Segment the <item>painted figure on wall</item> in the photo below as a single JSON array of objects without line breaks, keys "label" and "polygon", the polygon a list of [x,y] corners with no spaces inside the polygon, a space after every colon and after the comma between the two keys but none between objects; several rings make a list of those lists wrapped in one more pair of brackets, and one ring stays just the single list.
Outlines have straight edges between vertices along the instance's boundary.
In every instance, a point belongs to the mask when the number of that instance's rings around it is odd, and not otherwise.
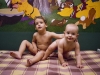
[{"label": "painted figure on wall", "polygon": [[[91,2],[93,1],[91,0],[86,1],[88,0],[81,0],[81,4],[80,4],[77,6],[76,6],[71,2],[65,2],[64,5],[64,9],[61,11],[57,13],[59,15],[63,17],[77,18],[80,18],[84,16],[86,18],[90,16],[91,14],[92,13],[93,13],[93,20],[96,19],[100,18],[100,13],[99,15],[100,11],[99,9],[100,5],[100,1]],[[91,21],[87,19],[84,21],[88,20],[86,21],[90,21],[89,25],[85,24],[87,25],[83,25],[83,29],[86,29],[87,26],[90,26],[91,22]],[[90,13],[90,10],[93,8],[95,12],[96,13],[92,12]],[[67,5],[69,6],[66,6]],[[79,22],[79,24],[80,24],[80,23]],[[93,22],[93,24],[94,24],[94,23]]]},{"label": "painted figure on wall", "polygon": [[40,12],[44,15],[49,14],[51,13],[49,4],[48,0],[34,0],[33,4],[33,8],[34,7],[38,8]]},{"label": "painted figure on wall", "polygon": [[[23,12],[23,16],[22,19],[24,16],[28,16],[30,18],[34,19],[35,16],[40,16],[41,15],[39,10],[37,8],[30,5],[27,0],[12,0],[11,3],[9,3],[9,5],[12,4],[12,9],[11,10],[10,10],[12,14],[13,14],[12,10],[14,9],[15,10],[16,8],[19,13],[22,12]],[[1,19],[0,24],[0,25],[4,24],[2,22],[4,21],[4,17],[0,16],[2,17],[0,19]],[[8,3],[9,1],[6,2]],[[9,11],[9,10],[8,9],[8,11]],[[34,21],[33,20],[33,22],[34,22]]]},{"label": "painted figure on wall", "polygon": [[[4,0],[0,1],[0,6],[5,5],[1,3],[3,2],[1,1],[5,1],[6,7],[2,7],[0,10],[0,25],[3,29],[4,26],[6,29],[6,25],[16,25],[16,31],[17,29],[17,24],[19,27],[19,29],[21,25],[24,25],[27,29],[32,27],[30,26],[34,26],[34,17],[36,16],[40,16],[40,15],[45,17],[49,20],[48,23],[48,29],[55,31],[56,31],[56,30],[60,32],[60,31],[61,30],[62,32],[63,30],[63,29],[67,23],[75,23],[77,25],[81,25],[78,27],[82,26],[82,32],[85,29],[86,30],[90,27],[96,26],[94,28],[96,27],[98,23],[97,23],[100,17],[100,9],[99,11],[100,4],[100,0]],[[59,31],[59,29],[56,28],[59,28],[60,25],[61,28]],[[6,18],[5,20],[5,16],[6,14]],[[97,21],[95,20],[96,18],[97,20]],[[9,11],[9,16],[8,14]],[[11,19],[12,17],[12,21]],[[95,23],[96,25],[94,25]],[[90,12],[91,11],[93,12]],[[55,28],[52,28],[53,27]],[[30,29],[29,30],[30,32]]]}]

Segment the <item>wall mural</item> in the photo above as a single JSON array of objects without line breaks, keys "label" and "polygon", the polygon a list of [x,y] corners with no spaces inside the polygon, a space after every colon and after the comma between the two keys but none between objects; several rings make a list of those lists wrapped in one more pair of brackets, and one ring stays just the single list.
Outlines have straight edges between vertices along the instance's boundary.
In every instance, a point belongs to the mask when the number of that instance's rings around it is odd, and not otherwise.
[{"label": "wall mural", "polygon": [[63,32],[65,27],[68,23],[74,23],[74,24],[79,26],[80,32],[100,32],[100,9],[99,11],[100,5],[100,0],[0,0],[0,31],[3,32],[7,31],[8,32],[31,32],[35,31],[34,21],[34,17],[36,16],[40,16],[40,15],[44,16],[47,20],[48,30],[50,31],[59,32]]}]

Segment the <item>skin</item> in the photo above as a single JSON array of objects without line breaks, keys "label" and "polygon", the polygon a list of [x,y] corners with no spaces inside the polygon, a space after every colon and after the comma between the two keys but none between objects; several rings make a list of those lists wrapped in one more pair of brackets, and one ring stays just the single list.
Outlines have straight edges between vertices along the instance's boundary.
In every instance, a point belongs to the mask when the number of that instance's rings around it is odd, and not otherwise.
[{"label": "skin", "polygon": [[10,55],[15,58],[20,59],[22,58],[22,55],[26,48],[28,48],[29,51],[33,54],[35,54],[34,58],[31,58],[27,59],[27,62],[26,66],[28,66],[28,67],[41,60],[43,57],[45,53],[45,52],[49,46],[52,42],[53,38],[58,39],[65,37],[64,36],[64,34],[57,34],[53,32],[46,31],[46,28],[47,26],[43,19],[40,18],[36,18],[35,21],[35,25],[36,25],[35,29],[38,31],[34,33],[33,36],[32,43],[28,42],[30,41],[24,40],[23,40],[19,48],[19,51],[15,52],[11,52]]},{"label": "skin", "polygon": [[68,58],[68,53],[73,50],[75,51],[75,53],[77,65],[78,68],[83,68],[83,66],[81,60],[80,50],[80,46],[78,42],[79,41],[76,41],[79,34],[78,33],[78,27],[76,25],[72,24],[68,24],[65,29],[64,34],[64,38],[60,39],[61,40],[57,40],[58,48],[58,57],[60,62],[63,67],[69,66],[68,65],[67,61],[64,60],[64,58]]}]

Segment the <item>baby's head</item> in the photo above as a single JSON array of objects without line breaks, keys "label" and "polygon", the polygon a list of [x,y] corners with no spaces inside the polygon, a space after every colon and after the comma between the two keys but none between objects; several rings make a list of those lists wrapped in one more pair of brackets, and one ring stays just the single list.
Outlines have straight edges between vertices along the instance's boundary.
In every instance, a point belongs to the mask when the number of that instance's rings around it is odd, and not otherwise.
[{"label": "baby's head", "polygon": [[35,28],[36,30],[42,32],[40,31],[45,31],[47,27],[47,23],[46,25],[47,22],[44,17],[40,16],[38,16],[34,18],[34,22]]},{"label": "baby's head", "polygon": [[42,16],[36,16],[34,19],[34,25],[36,25],[35,21],[37,20],[35,19],[42,19],[45,24],[47,23],[46,19]]},{"label": "baby's head", "polygon": [[69,24],[67,25],[66,25],[64,33],[66,38],[71,41],[71,40],[75,41],[77,38],[79,34],[78,33],[79,29],[77,25],[73,24]]},{"label": "baby's head", "polygon": [[66,30],[70,30],[71,31],[72,30],[77,33],[78,33],[79,29],[77,25],[73,24],[67,24],[65,30],[66,32]]}]

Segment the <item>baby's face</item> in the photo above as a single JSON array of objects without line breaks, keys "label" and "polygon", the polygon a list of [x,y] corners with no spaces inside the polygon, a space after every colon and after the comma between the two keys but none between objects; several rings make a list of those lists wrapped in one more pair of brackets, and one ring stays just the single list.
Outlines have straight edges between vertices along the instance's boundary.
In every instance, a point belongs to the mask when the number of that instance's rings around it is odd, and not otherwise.
[{"label": "baby's face", "polygon": [[72,42],[70,41],[75,41],[76,40],[78,35],[78,31],[76,27],[72,26],[67,26],[65,31],[64,34],[65,32],[65,37],[67,41]]},{"label": "baby's face", "polygon": [[45,24],[44,20],[38,18],[35,20],[36,30],[40,31],[41,30],[42,30],[46,29],[47,25]]}]

